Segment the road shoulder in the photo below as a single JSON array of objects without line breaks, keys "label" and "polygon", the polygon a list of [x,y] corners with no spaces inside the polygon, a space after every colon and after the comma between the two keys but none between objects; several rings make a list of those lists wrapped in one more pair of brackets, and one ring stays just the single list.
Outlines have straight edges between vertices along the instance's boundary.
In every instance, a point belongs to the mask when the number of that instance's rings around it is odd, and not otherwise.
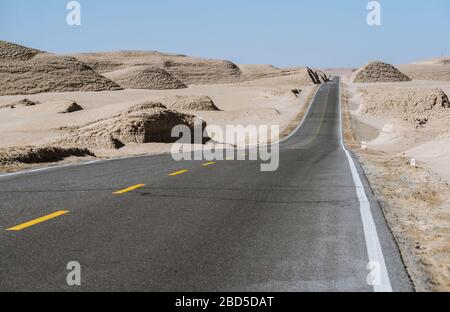
[{"label": "road shoulder", "polygon": [[344,137],[346,145],[354,154],[361,164],[373,189],[376,199],[382,208],[385,217],[399,247],[404,263],[417,291],[450,291],[449,278],[449,265],[450,261],[448,243],[448,213],[444,211],[449,201],[444,194],[448,194],[448,185],[441,181],[440,182],[424,167],[412,167],[408,159],[400,156],[361,148],[361,143],[356,138],[358,134],[358,127],[356,122],[352,119],[348,109],[348,96],[344,87],[343,92],[343,109]]}]

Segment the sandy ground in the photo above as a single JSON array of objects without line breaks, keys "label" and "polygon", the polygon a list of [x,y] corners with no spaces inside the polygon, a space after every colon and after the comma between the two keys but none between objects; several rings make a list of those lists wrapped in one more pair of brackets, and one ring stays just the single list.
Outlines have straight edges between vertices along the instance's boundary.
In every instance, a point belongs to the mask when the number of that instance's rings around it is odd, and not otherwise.
[{"label": "sandy ground", "polygon": [[[373,114],[367,112],[368,102],[379,103],[389,95],[395,102],[396,94],[400,97],[410,91],[421,94],[436,87],[450,95],[450,81],[417,81],[394,83],[359,84],[350,83],[349,79],[344,79],[344,97],[346,133],[346,142],[361,161],[376,195],[382,205],[385,214],[400,247],[407,268],[418,291],[450,291],[450,144],[450,110],[440,110],[430,118],[426,126],[418,127],[403,119],[395,111],[387,109],[383,112],[375,106]],[[361,142],[367,142],[368,149],[362,150]],[[417,166],[411,166],[411,159],[416,159]]]},{"label": "sandy ground", "polygon": [[[166,98],[176,95],[208,95],[222,111],[185,111],[205,120],[210,125],[217,125],[221,127],[228,125],[279,125],[282,131],[288,127],[305,107],[307,101],[318,87],[313,85],[301,86],[298,82],[300,77],[295,74],[289,75],[284,75],[230,84],[202,85],[192,86],[186,89],[172,90],[134,90],[130,89],[118,91],[50,93],[22,96],[0,96],[0,130],[2,137],[0,144],[0,149],[19,146],[42,146],[51,145],[65,134],[60,127],[80,126],[119,114],[135,104],[145,101],[162,101]],[[100,157],[119,157],[170,152],[171,144],[148,143],[150,144],[127,144],[124,148],[117,150],[92,149],[95,154]],[[69,101],[75,101],[85,109],[69,114],[58,114]],[[17,106],[13,109],[5,106],[25,98],[41,103],[34,106]],[[301,95],[297,97],[290,91],[294,89],[302,89]]]},{"label": "sandy ground", "polygon": [[446,81],[449,82],[450,80],[450,57],[442,57],[433,59],[419,61],[409,64],[399,66],[399,69],[413,79],[418,80]]},{"label": "sandy ground", "polygon": [[323,68],[319,69],[321,70],[332,76],[345,76],[350,75],[356,70],[355,68],[343,67],[339,68],[335,67],[337,68]]},{"label": "sandy ground", "polygon": [[[208,135],[212,139],[207,147],[236,145],[241,146],[247,142],[252,143],[260,136],[256,132],[234,143],[234,134],[214,135],[213,129],[220,127],[222,131],[230,126],[279,126],[279,130],[284,133],[292,127],[291,123],[297,121],[318,84],[328,81],[327,74],[306,67],[278,68],[268,65],[237,65],[229,61],[204,59],[175,54],[146,51],[123,51],[75,54],[70,56],[58,55],[0,40],[0,62],[5,81],[0,86],[0,166],[8,166],[7,170],[16,170],[20,163],[54,161],[88,152],[99,157],[121,157],[169,152],[172,144],[141,144],[145,142],[174,142],[170,131],[177,125],[183,125],[191,129],[208,126]],[[277,140],[276,133],[272,133],[271,142]]]}]

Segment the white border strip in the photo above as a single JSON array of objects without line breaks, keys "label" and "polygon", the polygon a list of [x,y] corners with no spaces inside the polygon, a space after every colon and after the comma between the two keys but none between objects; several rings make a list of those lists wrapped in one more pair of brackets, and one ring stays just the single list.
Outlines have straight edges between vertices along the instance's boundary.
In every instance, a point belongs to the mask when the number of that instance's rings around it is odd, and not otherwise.
[{"label": "white border strip", "polygon": [[310,112],[318,94],[319,93],[323,86],[324,85],[320,85],[315,92],[313,98],[310,102],[305,104],[309,106],[308,107],[301,121],[297,127],[287,136],[276,142],[272,142],[268,144],[257,144],[256,146],[252,146],[236,148],[233,150],[240,151],[253,151],[258,149],[262,147],[267,147],[267,146],[279,148],[279,144],[280,145],[291,138],[299,132],[299,131],[303,125],[307,118]]},{"label": "white border strip", "polygon": [[376,227],[371,211],[370,203],[352,157],[350,153],[345,146],[344,141],[343,128],[342,121],[343,117],[342,113],[341,90],[341,81],[339,76],[338,81],[338,87],[340,126],[340,139],[341,145],[347,157],[350,167],[357,194],[360,204],[360,210],[369,260],[371,264],[375,265],[375,274],[377,274],[379,278],[373,287],[375,292],[393,292],[385,262]]},{"label": "white border strip", "polygon": [[69,167],[84,166],[102,162],[107,161],[109,160],[107,160],[97,159],[99,160],[94,160],[86,162],[75,163],[62,165],[58,165],[39,168],[33,169],[24,170],[11,173],[0,174],[0,179],[13,176],[17,176],[21,175],[28,174],[56,169],[65,168]]},{"label": "white border strip", "polygon": [[310,103],[306,103],[307,106],[308,104],[308,107],[301,121],[298,126],[297,126],[293,132],[284,138],[283,138],[277,142],[272,143],[272,145],[278,145],[288,140],[296,134],[298,134],[297,133],[303,125],[308,116],[313,105],[320,90],[322,89],[323,85],[320,85],[315,92],[313,97]]}]

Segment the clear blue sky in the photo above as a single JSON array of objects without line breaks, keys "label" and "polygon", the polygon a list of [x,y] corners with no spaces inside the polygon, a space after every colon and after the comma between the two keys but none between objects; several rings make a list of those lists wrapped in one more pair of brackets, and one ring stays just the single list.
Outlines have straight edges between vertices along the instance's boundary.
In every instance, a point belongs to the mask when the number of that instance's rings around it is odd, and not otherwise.
[{"label": "clear blue sky", "polygon": [[238,63],[261,63],[279,66],[306,65],[321,67],[357,66],[370,60],[380,59],[393,63],[404,63],[414,60],[450,54],[450,0],[380,0],[382,7],[382,27],[369,27],[366,22],[368,0],[126,0],[79,0],[82,6],[82,26],[72,28],[66,24],[66,0],[0,0],[0,39],[11,41],[49,51],[63,53],[71,52],[121,50],[154,50],[180,53],[203,57],[228,59]]}]

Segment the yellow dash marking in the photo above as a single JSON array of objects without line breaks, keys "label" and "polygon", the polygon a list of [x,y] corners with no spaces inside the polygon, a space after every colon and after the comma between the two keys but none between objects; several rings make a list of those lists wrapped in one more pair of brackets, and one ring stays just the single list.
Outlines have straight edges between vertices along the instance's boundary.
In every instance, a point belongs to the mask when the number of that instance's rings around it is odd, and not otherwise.
[{"label": "yellow dash marking", "polygon": [[141,188],[145,186],[145,184],[137,184],[139,185],[135,185],[125,189],[121,190],[118,191],[113,193],[114,195],[118,195],[122,194],[135,190],[139,188]]},{"label": "yellow dash marking", "polygon": [[183,174],[189,171],[187,170],[183,170],[175,172],[174,172],[168,175],[171,176],[175,176]]},{"label": "yellow dash marking", "polygon": [[20,231],[24,229],[28,228],[34,225],[50,220],[65,214],[69,213],[69,211],[60,211],[41,217],[31,221],[15,226],[11,228],[7,229],[7,231]]},{"label": "yellow dash marking", "polygon": [[216,164],[216,162],[209,162],[202,165],[203,166],[210,166]]}]

